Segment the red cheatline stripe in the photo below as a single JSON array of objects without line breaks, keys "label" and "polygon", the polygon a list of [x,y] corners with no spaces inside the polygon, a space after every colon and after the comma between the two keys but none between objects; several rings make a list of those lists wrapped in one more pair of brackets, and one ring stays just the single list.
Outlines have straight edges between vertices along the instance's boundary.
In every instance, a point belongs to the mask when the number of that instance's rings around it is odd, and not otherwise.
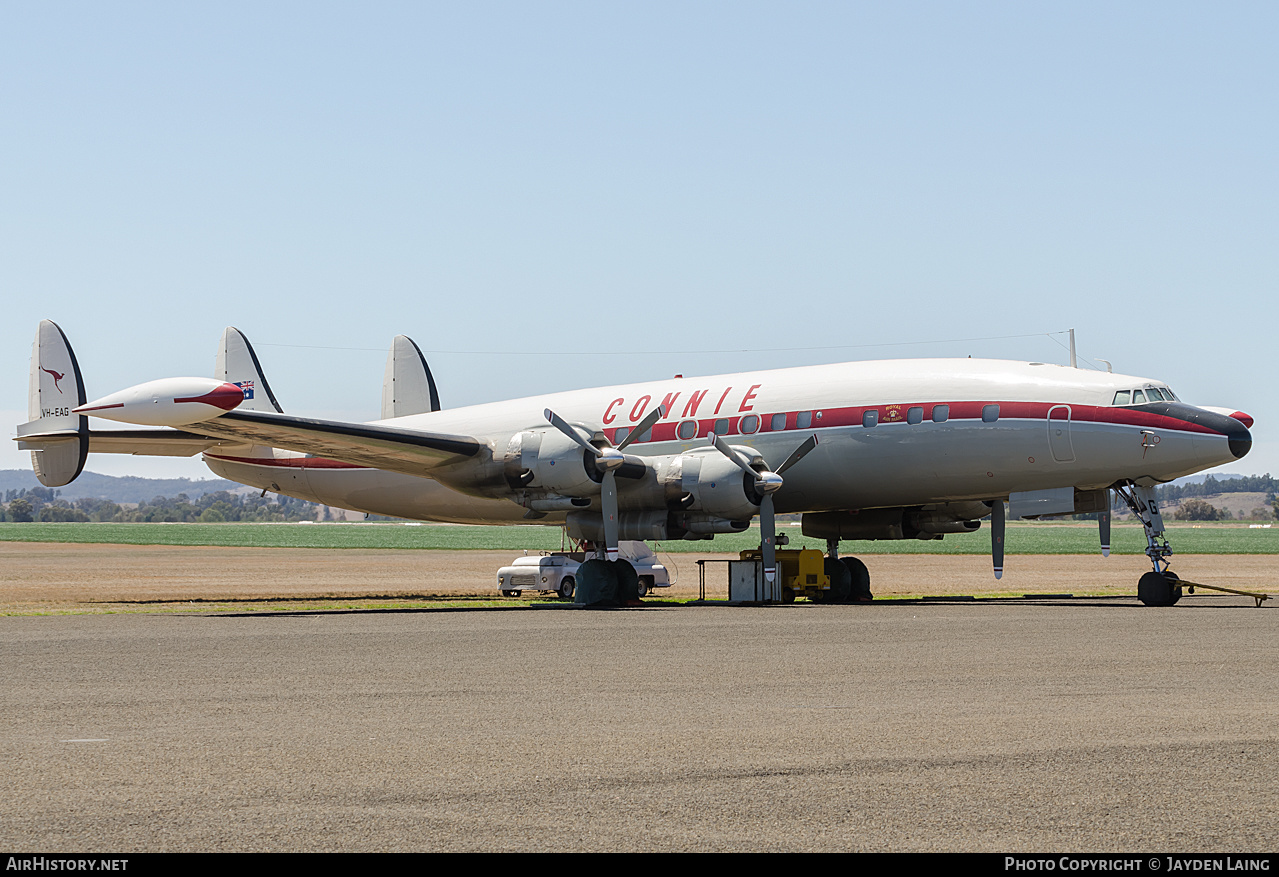
[{"label": "red cheatline stripe", "polygon": [[83,413],[93,411],[120,408],[124,407],[124,403],[116,403],[112,404],[90,407],[79,407],[72,409],[74,413]]},{"label": "red cheatline stripe", "polygon": [[[1000,405],[999,419],[1047,419],[1050,409],[1070,407],[1070,422],[1124,425],[1217,435],[1222,434],[1210,428],[1163,415],[1126,408],[1050,402],[1002,402],[987,400],[981,401],[897,403],[851,407],[803,409],[814,414],[811,424],[801,431],[846,426],[860,426],[867,410],[879,411],[879,426],[906,422],[907,412],[912,407],[923,408],[923,423],[930,423],[933,406],[949,405],[948,421],[981,419],[984,406],[994,404]],[[717,418],[676,417],[653,426],[650,442],[685,441],[707,437],[713,430],[717,420],[728,420],[728,435],[740,435],[740,421],[747,413]],[[756,434],[799,430],[796,419],[799,411],[749,412],[758,416],[760,423]],[[697,432],[691,439],[680,439],[677,433],[679,422],[696,419]],[[777,414],[786,414],[786,426],[781,430],[771,430],[771,418]],[[613,443],[619,427],[605,428],[604,433]]]}]

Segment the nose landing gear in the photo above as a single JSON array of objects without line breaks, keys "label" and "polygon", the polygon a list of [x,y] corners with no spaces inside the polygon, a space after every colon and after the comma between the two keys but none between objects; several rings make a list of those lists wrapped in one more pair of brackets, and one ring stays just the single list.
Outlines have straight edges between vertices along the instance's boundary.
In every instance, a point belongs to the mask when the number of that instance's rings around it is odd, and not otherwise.
[{"label": "nose landing gear", "polygon": [[1130,483],[1115,487],[1116,492],[1125,502],[1143,526],[1147,542],[1146,553],[1152,564],[1153,571],[1142,576],[1138,584],[1138,596],[1142,603],[1148,606],[1172,606],[1182,597],[1181,580],[1168,569],[1173,551],[1166,538],[1164,523],[1155,498],[1153,489]]}]

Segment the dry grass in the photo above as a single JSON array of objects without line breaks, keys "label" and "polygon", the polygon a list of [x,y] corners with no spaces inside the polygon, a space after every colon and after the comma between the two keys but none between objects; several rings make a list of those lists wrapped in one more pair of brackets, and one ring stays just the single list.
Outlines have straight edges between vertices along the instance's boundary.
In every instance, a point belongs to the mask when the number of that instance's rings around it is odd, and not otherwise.
[{"label": "dry grass", "polygon": [[[0,614],[36,614],[185,611],[204,612],[281,610],[497,607],[545,599],[529,593],[518,601],[501,600],[496,593],[495,571],[512,560],[511,551],[393,551],[0,543]],[[981,556],[893,555],[867,558],[876,597],[972,594],[982,596],[1058,593],[1132,595],[1138,578],[1147,569],[1144,558],[1094,555],[1008,556],[1003,581],[993,579],[989,559]],[[1276,558],[1266,555],[1179,556],[1173,568],[1186,580],[1276,593]],[[657,592],[652,599],[686,601],[698,598],[698,558],[726,558],[728,555],[679,555],[662,557],[679,579],[675,587]],[[707,568],[707,597],[725,597],[724,567],[713,564]]]}]

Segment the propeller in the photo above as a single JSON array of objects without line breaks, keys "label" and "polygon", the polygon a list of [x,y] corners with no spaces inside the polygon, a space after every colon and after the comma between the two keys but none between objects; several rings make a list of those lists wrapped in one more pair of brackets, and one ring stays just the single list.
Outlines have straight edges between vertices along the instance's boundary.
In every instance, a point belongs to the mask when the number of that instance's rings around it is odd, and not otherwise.
[{"label": "propeller", "polygon": [[666,412],[665,406],[660,405],[634,426],[625,438],[615,446],[609,445],[599,447],[584,438],[578,430],[550,409],[543,411],[547,421],[593,456],[595,466],[601,473],[601,501],[606,554],[610,562],[618,559],[619,516],[616,483],[616,472],[627,460],[622,452],[630,443],[649,430]]},{"label": "propeller", "polygon": [[751,467],[748,461],[718,435],[712,433],[712,442],[718,450],[741,468],[748,475],[754,479],[754,490],[760,496],[759,513],[761,528],[761,546],[766,582],[774,582],[776,571],[775,546],[775,520],[773,496],[783,485],[782,474],[815,448],[819,442],[815,433],[792,452],[786,460],[774,471],[759,471]]},{"label": "propeller", "polygon": [[1003,500],[998,498],[993,501],[991,512],[991,536],[992,558],[994,576],[996,580],[1002,579],[1004,569],[1005,537],[1006,530],[1005,511]]}]

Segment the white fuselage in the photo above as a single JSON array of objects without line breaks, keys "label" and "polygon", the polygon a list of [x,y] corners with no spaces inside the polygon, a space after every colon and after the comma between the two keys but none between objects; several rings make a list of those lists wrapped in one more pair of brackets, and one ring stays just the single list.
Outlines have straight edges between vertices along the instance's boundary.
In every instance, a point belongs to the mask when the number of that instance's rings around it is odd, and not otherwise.
[{"label": "white fuselage", "polygon": [[[576,391],[395,418],[377,424],[423,431],[476,437],[487,447],[478,457],[416,477],[281,451],[220,449],[204,454],[209,468],[225,478],[333,506],[415,519],[475,523],[531,522],[526,514],[533,501],[559,495],[544,483],[561,466],[580,465],[568,440],[545,422],[544,408],[617,444],[619,430],[637,423],[657,405],[667,405],[666,415],[625,453],[641,458],[720,457],[707,438],[714,431],[735,447],[750,449],[774,468],[812,433],[820,445],[787,473],[775,500],[777,512],[880,508],[1007,497],[1010,493],[1066,487],[1100,489],[1122,481],[1159,483],[1234,460],[1246,452],[1247,430],[1230,418],[1177,402],[1135,406],[1114,404],[1117,391],[1164,386],[1149,379],[1044,364],[966,359],[862,362],[667,380]],[[653,479],[618,482],[620,508],[652,508],[662,491]],[[538,474],[529,484],[513,485],[501,475],[535,461]],[[542,523],[562,521],[564,512],[551,511],[536,519]]]}]

